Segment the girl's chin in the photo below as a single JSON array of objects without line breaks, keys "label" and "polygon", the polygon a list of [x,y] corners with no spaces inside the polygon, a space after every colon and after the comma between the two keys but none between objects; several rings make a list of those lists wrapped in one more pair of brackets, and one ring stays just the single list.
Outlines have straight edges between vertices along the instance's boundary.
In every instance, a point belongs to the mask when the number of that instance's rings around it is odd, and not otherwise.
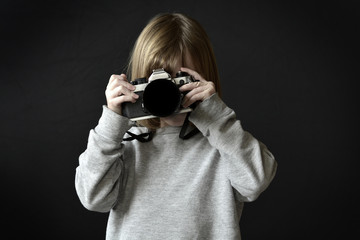
[{"label": "girl's chin", "polygon": [[183,114],[178,114],[167,117],[161,118],[160,117],[160,121],[161,127],[172,126],[182,126],[186,117],[186,113],[181,113]]}]

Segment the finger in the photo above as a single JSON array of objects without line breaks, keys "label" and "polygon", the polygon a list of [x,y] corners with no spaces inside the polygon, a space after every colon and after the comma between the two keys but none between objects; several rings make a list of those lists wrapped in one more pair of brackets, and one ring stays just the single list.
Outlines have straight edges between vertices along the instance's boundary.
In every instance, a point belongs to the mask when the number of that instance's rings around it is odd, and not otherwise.
[{"label": "finger", "polygon": [[206,87],[204,86],[205,87],[200,87],[196,88],[185,95],[184,98],[182,105],[186,108],[187,107],[194,103],[194,102],[203,100],[204,96],[205,98],[206,91]]},{"label": "finger", "polygon": [[115,88],[118,92],[118,95],[124,94],[128,94],[128,93],[133,91],[137,88],[136,87],[124,81],[120,80],[115,80],[106,90],[111,92],[115,90]]},{"label": "finger", "polygon": [[184,91],[190,91],[203,85],[205,83],[201,82],[194,82],[186,84],[185,84],[178,89],[183,92]]},{"label": "finger", "polygon": [[112,76],[108,85],[108,88],[111,90],[119,86],[120,85],[124,86],[130,90],[135,90],[135,86],[128,82],[125,74],[120,74],[122,75],[112,75]]},{"label": "finger", "polygon": [[107,90],[108,89],[112,90],[113,89],[119,85],[119,81],[123,78],[120,77],[120,75],[112,75],[110,78],[109,82],[107,86]]},{"label": "finger", "polygon": [[190,106],[194,103],[200,101],[205,97],[205,93],[203,92],[196,94],[189,98],[185,99],[185,100],[182,105],[185,109],[186,108]]},{"label": "finger", "polygon": [[186,107],[190,106],[192,104],[197,101],[202,101],[209,97],[216,92],[214,84],[212,82],[208,82],[205,84],[200,85],[200,87],[195,88],[186,94],[183,101],[183,106]]},{"label": "finger", "polygon": [[114,88],[120,85],[122,85],[126,87],[131,90],[135,90],[135,86],[128,82],[126,78],[124,77],[118,77],[120,78],[116,78],[110,83],[110,87]]},{"label": "finger", "polygon": [[202,81],[206,81],[200,74],[193,70],[188,68],[182,67],[181,66],[181,71],[183,71],[194,77],[195,79],[204,82]]},{"label": "finger", "polygon": [[124,95],[131,96],[135,98],[138,98],[138,95],[136,94],[135,93],[124,86],[122,85],[119,86],[109,92],[109,96],[110,98],[114,98]]},{"label": "finger", "polygon": [[107,87],[110,88],[114,88],[119,81],[120,80],[128,81],[127,80],[126,75],[123,74],[119,75],[114,74],[110,77]]},{"label": "finger", "polygon": [[190,98],[194,95],[199,93],[205,90],[206,90],[206,86],[199,86],[201,87],[196,87],[189,91],[185,96],[189,98]]},{"label": "finger", "polygon": [[121,75],[114,74],[112,75],[111,76],[109,80],[109,83],[117,79],[125,79],[123,80],[127,81],[127,78],[125,74],[119,74]]},{"label": "finger", "polygon": [[115,98],[114,97],[111,101],[111,105],[119,107],[121,107],[122,103],[126,102],[130,102],[135,103],[137,99],[133,98],[132,96],[126,95],[122,95],[122,96]]}]

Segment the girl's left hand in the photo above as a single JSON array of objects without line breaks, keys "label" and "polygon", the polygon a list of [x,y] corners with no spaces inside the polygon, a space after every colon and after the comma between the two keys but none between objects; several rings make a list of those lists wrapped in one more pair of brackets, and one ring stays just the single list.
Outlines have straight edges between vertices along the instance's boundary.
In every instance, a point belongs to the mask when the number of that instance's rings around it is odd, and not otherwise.
[{"label": "girl's left hand", "polygon": [[206,99],[212,95],[216,92],[215,88],[215,84],[213,82],[205,80],[200,74],[193,70],[187,68],[181,67],[181,71],[188,73],[189,75],[193,76],[194,79],[199,80],[199,81],[186,84],[180,87],[181,92],[185,91],[189,91],[185,96],[183,100],[182,106],[185,108],[189,107],[192,104],[198,101],[202,101]]}]

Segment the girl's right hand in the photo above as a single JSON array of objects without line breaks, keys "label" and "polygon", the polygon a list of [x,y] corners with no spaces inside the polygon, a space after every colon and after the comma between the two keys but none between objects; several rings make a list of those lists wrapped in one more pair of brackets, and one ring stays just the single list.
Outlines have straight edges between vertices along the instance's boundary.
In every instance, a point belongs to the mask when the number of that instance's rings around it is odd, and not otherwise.
[{"label": "girl's right hand", "polygon": [[132,91],[136,90],[135,86],[129,83],[125,74],[117,75],[113,74],[110,78],[109,82],[106,89],[105,93],[107,101],[107,107],[111,110],[121,115],[122,113],[121,105],[125,102],[130,102],[134,103],[140,97]]}]

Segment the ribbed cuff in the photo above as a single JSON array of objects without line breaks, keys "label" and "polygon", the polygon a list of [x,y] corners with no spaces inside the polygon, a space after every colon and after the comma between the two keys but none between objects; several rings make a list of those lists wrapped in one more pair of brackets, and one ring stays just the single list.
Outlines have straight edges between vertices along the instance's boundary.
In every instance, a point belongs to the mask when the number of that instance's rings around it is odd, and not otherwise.
[{"label": "ribbed cuff", "polygon": [[100,135],[108,139],[115,141],[119,141],[121,142],[126,131],[130,129],[134,124],[135,123],[129,120],[129,119],[118,114],[114,112],[108,108],[104,104],[102,115],[100,119],[99,120],[98,124],[95,128],[95,132]]},{"label": "ribbed cuff", "polygon": [[233,110],[227,107],[225,103],[220,98],[217,93],[215,93],[205,100],[199,104],[198,105],[191,114],[189,118],[189,119],[201,132],[205,133],[211,124],[216,122],[220,119],[226,116],[227,116],[233,112]]}]

